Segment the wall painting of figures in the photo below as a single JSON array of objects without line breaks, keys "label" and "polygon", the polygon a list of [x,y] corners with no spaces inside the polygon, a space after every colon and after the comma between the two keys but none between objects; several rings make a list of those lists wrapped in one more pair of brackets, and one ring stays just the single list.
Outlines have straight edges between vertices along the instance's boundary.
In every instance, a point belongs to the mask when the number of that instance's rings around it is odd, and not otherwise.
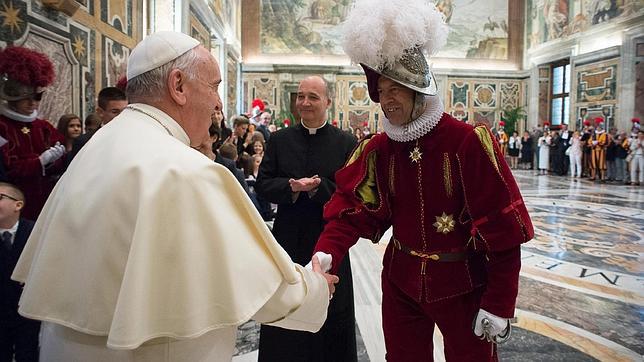
[{"label": "wall painting of figures", "polygon": [[[262,54],[299,54],[342,55],[340,28],[338,25],[345,20],[354,1],[350,0],[261,0],[259,5],[260,33],[260,46]],[[508,0],[435,0],[436,7],[444,14],[451,29],[447,44],[437,56],[448,58],[508,59],[509,35],[509,9]]]},{"label": "wall painting of figures", "polygon": [[455,58],[508,59],[509,17],[508,0],[436,0],[435,3],[438,9],[445,15],[446,21],[450,27],[447,45],[437,54],[438,57]]},{"label": "wall painting of figures", "polygon": [[526,0],[526,46],[530,48],[546,42],[567,37],[567,36],[587,30],[593,26],[607,22],[619,21],[631,17],[644,11],[644,0]]},{"label": "wall painting of figures", "polygon": [[309,54],[342,55],[343,53],[340,43],[340,27],[338,26],[347,16],[353,1],[349,0],[260,0],[260,40],[261,52],[267,54]]}]

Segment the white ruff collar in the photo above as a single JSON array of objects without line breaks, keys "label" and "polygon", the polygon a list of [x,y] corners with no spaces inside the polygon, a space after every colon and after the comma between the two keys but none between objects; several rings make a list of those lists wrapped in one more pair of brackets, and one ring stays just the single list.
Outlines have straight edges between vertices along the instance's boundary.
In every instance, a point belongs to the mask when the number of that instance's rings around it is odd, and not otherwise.
[{"label": "white ruff collar", "polygon": [[430,132],[439,122],[442,116],[444,109],[443,103],[438,96],[425,96],[426,106],[425,112],[416,119],[402,126],[398,126],[391,124],[387,118],[383,116],[383,128],[386,134],[395,141],[402,142],[408,142],[419,138]]},{"label": "white ruff collar", "polygon": [[5,103],[0,103],[0,114],[1,114],[8,118],[16,121],[29,123],[34,121],[38,117],[38,112],[36,109],[31,115],[24,115],[16,112],[10,109]]}]

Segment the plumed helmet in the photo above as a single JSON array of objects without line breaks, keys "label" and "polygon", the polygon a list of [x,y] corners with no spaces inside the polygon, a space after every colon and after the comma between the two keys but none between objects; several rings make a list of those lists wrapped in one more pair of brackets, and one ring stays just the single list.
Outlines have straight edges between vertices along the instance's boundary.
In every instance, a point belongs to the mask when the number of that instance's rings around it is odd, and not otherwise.
[{"label": "plumed helmet", "polygon": [[639,124],[640,123],[640,119],[638,118],[632,118],[631,121],[633,123],[635,123]]},{"label": "plumed helmet", "polygon": [[505,122],[503,121],[499,121],[498,125],[500,126],[498,127],[504,127],[505,126]]},{"label": "plumed helmet", "polygon": [[[449,29],[445,23],[443,14],[428,0],[358,0],[342,27],[343,49],[353,62],[361,65],[366,74],[370,98],[375,102],[379,102],[377,83],[380,76],[385,76],[402,85],[423,94],[434,95],[438,92],[436,84],[424,54],[430,56],[436,53],[446,42]],[[375,31],[379,36],[373,36]]]},{"label": "plumed helmet", "polygon": [[10,46],[5,49],[0,51],[0,98],[9,101],[15,101],[32,97],[43,92],[45,87],[51,84],[54,80],[54,68],[52,63],[46,55],[27,48]]},{"label": "plumed helmet", "polygon": [[264,102],[261,99],[257,98],[252,100],[251,107],[251,113],[252,117],[255,117],[265,110],[265,106]]},{"label": "plumed helmet", "polygon": [[588,126],[592,125],[591,124],[590,120],[586,119],[583,121],[583,125]]}]

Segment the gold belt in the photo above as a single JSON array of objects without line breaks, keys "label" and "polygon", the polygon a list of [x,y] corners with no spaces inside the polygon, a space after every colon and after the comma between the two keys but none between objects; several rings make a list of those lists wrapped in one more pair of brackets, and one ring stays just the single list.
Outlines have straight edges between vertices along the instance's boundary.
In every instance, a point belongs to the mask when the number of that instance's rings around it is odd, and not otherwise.
[{"label": "gold belt", "polygon": [[441,262],[453,262],[465,260],[467,255],[465,252],[447,253],[429,253],[412,249],[401,243],[396,239],[392,237],[393,244],[395,248],[407,254],[424,259]]}]

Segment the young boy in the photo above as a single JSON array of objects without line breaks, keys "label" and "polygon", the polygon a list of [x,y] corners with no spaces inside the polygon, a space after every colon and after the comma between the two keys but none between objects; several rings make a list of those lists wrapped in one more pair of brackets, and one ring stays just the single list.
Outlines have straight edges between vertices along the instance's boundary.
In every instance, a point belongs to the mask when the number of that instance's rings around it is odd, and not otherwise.
[{"label": "young boy", "polygon": [[23,288],[21,284],[14,281],[10,278],[27,240],[33,228],[34,222],[20,217],[25,202],[24,193],[13,184],[0,182],[0,238],[1,242],[0,251],[0,271],[1,275],[0,288],[0,360],[5,361],[12,361],[15,356],[15,361],[38,361],[39,349],[38,351],[40,322],[22,317],[17,312],[18,304]]}]

